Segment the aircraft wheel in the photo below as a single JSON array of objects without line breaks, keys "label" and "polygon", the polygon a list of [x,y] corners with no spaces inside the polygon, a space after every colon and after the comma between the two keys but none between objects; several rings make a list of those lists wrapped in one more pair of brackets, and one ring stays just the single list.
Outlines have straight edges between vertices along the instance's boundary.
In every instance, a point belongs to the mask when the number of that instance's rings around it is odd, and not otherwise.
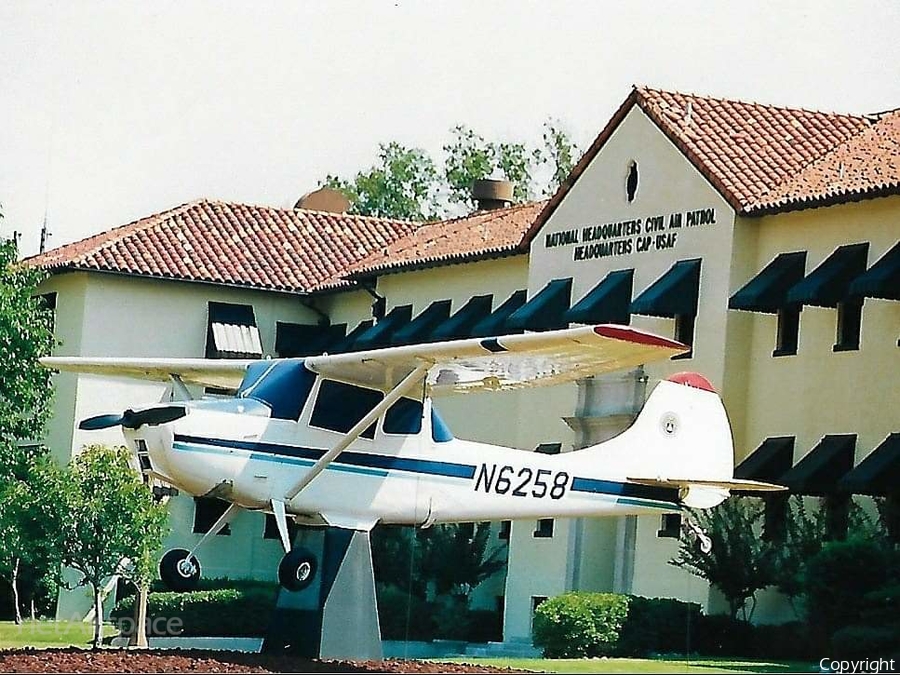
[{"label": "aircraft wheel", "polygon": [[196,557],[190,556],[188,551],[183,549],[174,549],[167,552],[160,561],[159,568],[160,577],[165,586],[174,592],[184,592],[193,590],[197,588],[201,574],[200,564]]},{"label": "aircraft wheel", "polygon": [[291,591],[299,591],[310,585],[314,579],[317,569],[317,561],[314,555],[304,548],[296,548],[284,556],[279,566],[278,574],[280,585]]}]

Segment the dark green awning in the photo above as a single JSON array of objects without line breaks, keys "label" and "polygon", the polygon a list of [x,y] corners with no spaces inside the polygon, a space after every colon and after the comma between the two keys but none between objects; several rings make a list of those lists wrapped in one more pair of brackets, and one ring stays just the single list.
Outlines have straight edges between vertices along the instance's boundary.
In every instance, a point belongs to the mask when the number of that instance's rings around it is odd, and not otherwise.
[{"label": "dark green awning", "polygon": [[735,478],[777,483],[791,468],[793,463],[793,452],[795,440],[793,436],[767,438],[762,444],[742,461],[735,469],[734,474]]},{"label": "dark green awning", "polygon": [[891,494],[900,494],[900,432],[891,434],[857,466],[840,480],[840,486],[849,492],[877,496],[885,496]]},{"label": "dark green awning", "polygon": [[412,305],[395,306],[390,312],[357,338],[353,347],[353,351],[361,351],[382,348],[390,345],[393,335],[401,328],[410,322],[412,314]]},{"label": "dark green awning", "polygon": [[802,280],[805,272],[806,251],[779,254],[758,274],[730,298],[728,305],[730,309],[767,313],[774,313],[790,304],[787,300],[787,293],[794,285]]},{"label": "dark green awning", "polygon": [[330,352],[330,347],[344,339],[348,325],[342,324],[322,326],[315,324],[298,324],[282,322],[276,322],[276,331],[275,350],[280,358],[301,357],[321,354],[325,352]]},{"label": "dark green awning", "polygon": [[779,483],[789,487],[794,494],[821,496],[836,493],[840,479],[853,467],[856,434],[846,434],[844,435],[827,435],[789,471],[780,478]]},{"label": "dark green awning", "polygon": [[471,336],[471,331],[477,323],[490,315],[493,298],[491,294],[471,297],[466,304],[432,331],[430,339],[436,341],[463,339]]},{"label": "dark green awning", "polygon": [[521,307],[511,314],[506,324],[513,328],[535,331],[560,329],[565,328],[568,324],[565,314],[569,308],[571,293],[572,281],[571,277],[549,281],[546,286]]},{"label": "dark green awning", "polygon": [[631,313],[652,316],[672,318],[678,315],[696,315],[699,287],[701,259],[691,259],[677,262],[664,274],[638,296],[631,304]]},{"label": "dark green awning", "polygon": [[900,241],[851,284],[850,291],[852,295],[894,300],[900,300]]},{"label": "dark green awning", "polygon": [[479,321],[473,326],[470,332],[471,337],[486,337],[523,332],[519,329],[513,329],[506,324],[510,315],[525,304],[527,296],[526,290],[517,290],[494,311],[490,315]]},{"label": "dark green awning", "polygon": [[801,281],[792,287],[787,294],[787,300],[793,303],[826,307],[836,307],[837,303],[849,297],[849,287],[854,280],[865,272],[869,243],[862,243],[838,247],[835,251]]},{"label": "dark green awning", "polygon": [[330,346],[329,353],[345,353],[356,350],[354,345],[357,339],[371,328],[374,322],[373,320],[364,320],[358,324],[355,328],[342,339],[337,341]]},{"label": "dark green awning", "polygon": [[390,344],[397,345],[405,345],[427,341],[432,330],[450,316],[451,300],[440,300],[432,303],[416,317],[393,333]]},{"label": "dark green awning", "polygon": [[609,323],[618,324],[628,324],[630,320],[630,311],[633,283],[634,269],[629,269],[611,272],[587,294],[565,313],[566,321],[578,323],[595,324]]}]

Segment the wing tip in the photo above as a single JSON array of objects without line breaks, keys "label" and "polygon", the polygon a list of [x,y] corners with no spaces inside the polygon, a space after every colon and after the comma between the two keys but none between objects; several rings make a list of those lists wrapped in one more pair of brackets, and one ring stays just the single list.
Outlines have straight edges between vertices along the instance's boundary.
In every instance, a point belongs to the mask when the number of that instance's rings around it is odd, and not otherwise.
[{"label": "wing tip", "polygon": [[666,348],[681,351],[688,351],[689,347],[683,343],[651,333],[643,331],[627,326],[611,324],[598,325],[593,327],[594,332],[598,336],[650,346]]}]

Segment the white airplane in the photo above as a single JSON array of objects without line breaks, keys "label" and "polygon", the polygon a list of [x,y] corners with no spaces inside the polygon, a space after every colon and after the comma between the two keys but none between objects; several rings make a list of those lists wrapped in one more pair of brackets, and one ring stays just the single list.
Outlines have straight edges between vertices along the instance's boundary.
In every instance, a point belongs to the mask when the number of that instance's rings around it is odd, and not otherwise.
[{"label": "white airplane", "polygon": [[[604,443],[569,453],[548,455],[455,439],[432,405],[432,397],[453,393],[505,390],[563,383],[674,356],[687,350],[681,343],[625,326],[603,325],[485,339],[471,339],[302,358],[258,360],[45,358],[43,364],[55,370],[170,381],[184,401],[89,418],[79,425],[85,430],[121,426],[144,474],[194,496],[214,496],[231,505],[192,550],[168,551],[160,563],[161,578],[174,590],[194,588],[201,574],[195,551],[242,509],[273,513],[285,554],[279,567],[279,583],[292,591],[307,587],[315,576],[318,560],[304,548],[291,549],[288,521],[368,531],[378,523],[424,526],[440,523],[589,516],[610,516],[679,513],[685,508],[711,508],[727,498],[730,490],[780,490],[781,486],[734,479],[732,436],[724,405],[708,381],[696,373],[682,373],[658,384],[630,429]],[[233,399],[191,400],[185,383],[236,389]],[[694,526],[703,549],[710,541]]]}]

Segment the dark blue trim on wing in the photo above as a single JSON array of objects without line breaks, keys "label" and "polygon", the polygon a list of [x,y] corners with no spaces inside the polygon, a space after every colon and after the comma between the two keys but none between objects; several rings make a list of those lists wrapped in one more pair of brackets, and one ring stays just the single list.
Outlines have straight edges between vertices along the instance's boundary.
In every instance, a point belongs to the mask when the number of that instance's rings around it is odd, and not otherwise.
[{"label": "dark blue trim on wing", "polygon": [[486,339],[482,339],[480,343],[482,347],[489,351],[493,353],[497,353],[504,352],[508,351],[507,348],[500,344],[497,338],[490,338]]},{"label": "dark blue trim on wing", "polygon": [[[355,452],[344,452],[339,457],[338,464],[367,467],[379,469],[407,471],[418,473],[471,479],[475,477],[475,465],[457,464],[453,463]],[[195,443],[216,447],[242,449],[246,451],[316,460],[325,454],[325,450],[305,447],[279,444],[180,435],[176,435],[174,441],[185,443]]]},{"label": "dark blue trim on wing", "polygon": [[666,488],[611,481],[586,478],[574,477],[572,483],[571,490],[578,492],[599,493],[626,497],[630,497],[675,503],[679,503],[679,490],[675,488]]}]

